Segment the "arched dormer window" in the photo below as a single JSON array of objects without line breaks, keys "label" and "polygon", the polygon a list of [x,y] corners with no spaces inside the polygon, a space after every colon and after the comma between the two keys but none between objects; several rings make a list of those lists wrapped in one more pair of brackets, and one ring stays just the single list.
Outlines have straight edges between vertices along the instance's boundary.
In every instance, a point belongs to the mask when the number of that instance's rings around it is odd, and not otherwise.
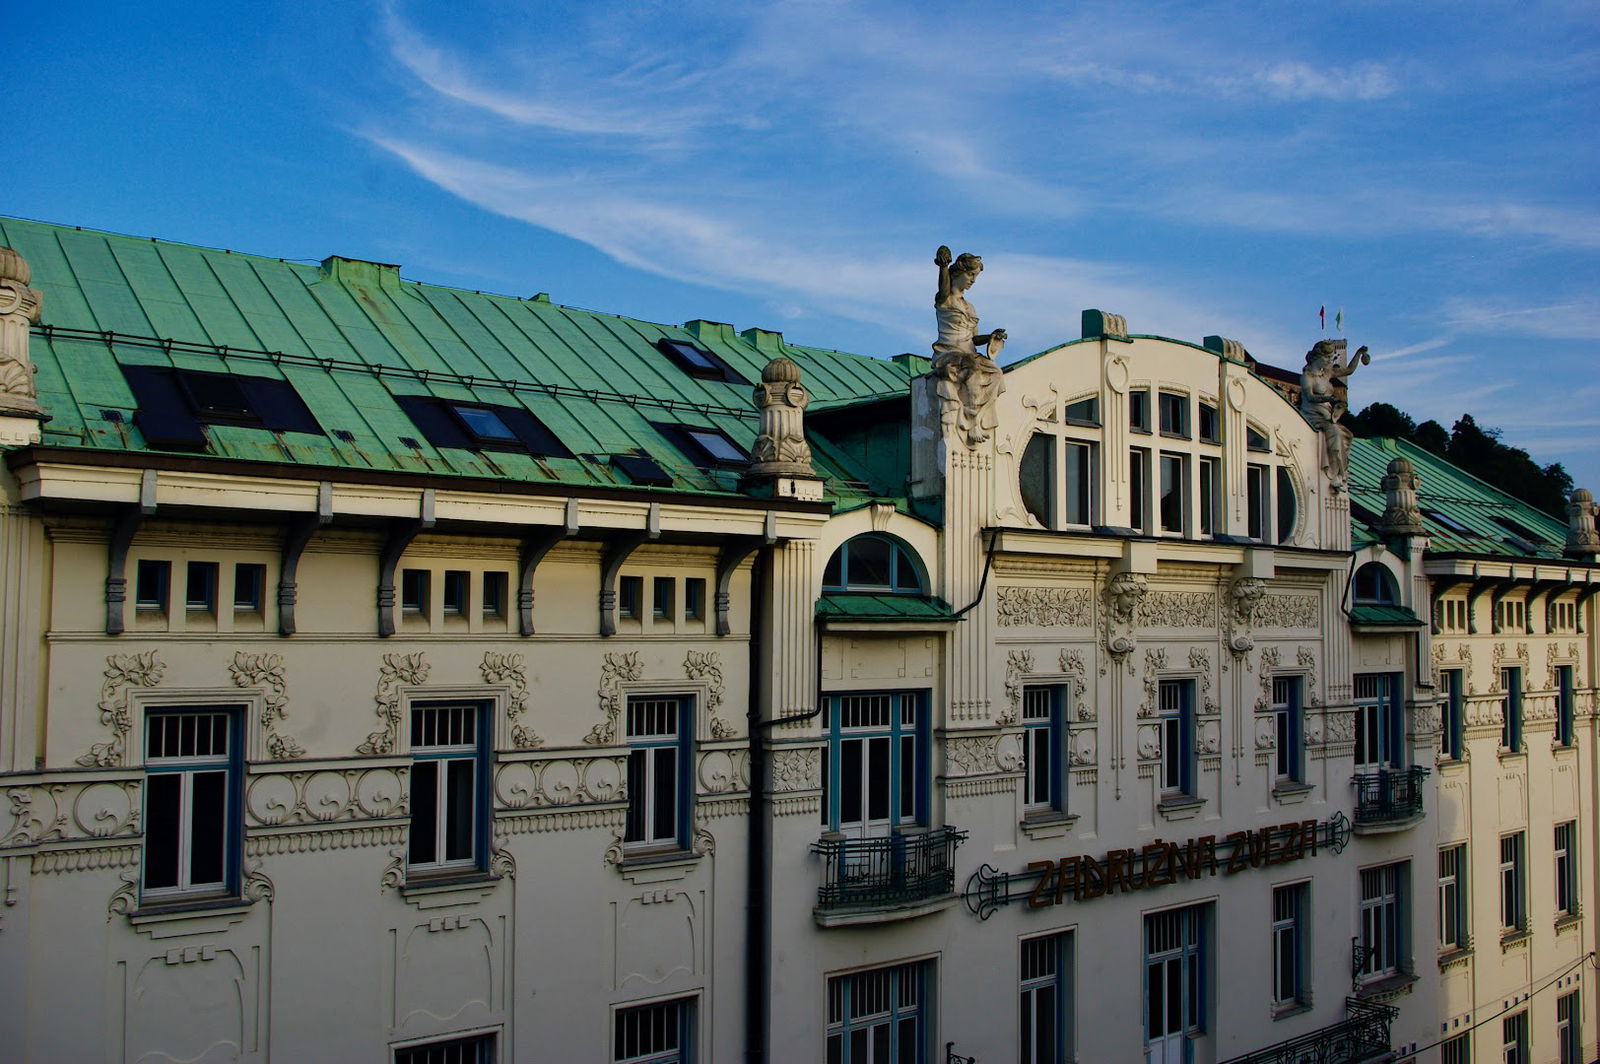
[{"label": "arched dormer window", "polygon": [[847,541],[830,558],[824,571],[823,584],[824,591],[849,591],[906,594],[927,594],[926,585],[920,564],[910,549],[885,535],[865,534]]},{"label": "arched dormer window", "polygon": [[1363,605],[1399,605],[1398,594],[1394,579],[1387,567],[1378,562],[1370,562],[1361,566],[1355,573],[1353,596],[1355,604]]}]

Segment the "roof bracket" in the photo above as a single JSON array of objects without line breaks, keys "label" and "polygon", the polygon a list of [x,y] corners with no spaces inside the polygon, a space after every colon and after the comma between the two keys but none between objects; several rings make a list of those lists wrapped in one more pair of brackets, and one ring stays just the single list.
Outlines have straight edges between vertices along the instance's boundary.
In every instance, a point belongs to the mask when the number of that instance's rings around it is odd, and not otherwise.
[{"label": "roof bracket", "polygon": [[519,554],[518,579],[518,601],[519,633],[525,637],[535,634],[533,619],[534,594],[533,579],[536,568],[551,549],[564,539],[574,536],[579,531],[577,499],[570,499],[566,502],[563,527],[542,528],[524,537]]},{"label": "roof bracket", "polygon": [[731,604],[731,582],[734,572],[760,548],[773,545],[777,540],[775,514],[769,511],[765,522],[763,535],[739,538],[725,546],[719,554],[716,573],[715,598],[715,634],[720,637],[731,634],[730,612]]},{"label": "roof bracket", "polygon": [[[1469,634],[1479,634],[1476,617],[1476,602],[1485,592],[1497,586],[1500,582],[1497,578],[1477,576],[1474,580],[1466,595],[1469,626]],[[1501,593],[1497,593],[1492,600],[1492,605],[1497,602]],[[1491,631],[1494,624],[1491,620]]]},{"label": "roof bracket", "polygon": [[396,632],[394,612],[395,602],[394,576],[399,560],[411,543],[424,529],[432,526],[433,521],[420,518],[396,521],[392,523],[380,557],[379,581],[377,591],[378,623],[378,636],[388,638]]},{"label": "roof bracket", "polygon": [[331,496],[332,484],[325,481],[318,485],[318,507],[315,513],[302,515],[288,527],[281,550],[278,589],[279,636],[289,636],[296,634],[297,570],[299,561],[307,545],[317,530],[330,524],[332,520]]},{"label": "roof bracket", "polygon": [[125,629],[126,571],[127,555],[134,537],[147,511],[137,506],[128,506],[120,511],[113,526],[108,545],[108,574],[105,584],[105,596],[106,612],[105,631],[107,635],[122,635]]}]

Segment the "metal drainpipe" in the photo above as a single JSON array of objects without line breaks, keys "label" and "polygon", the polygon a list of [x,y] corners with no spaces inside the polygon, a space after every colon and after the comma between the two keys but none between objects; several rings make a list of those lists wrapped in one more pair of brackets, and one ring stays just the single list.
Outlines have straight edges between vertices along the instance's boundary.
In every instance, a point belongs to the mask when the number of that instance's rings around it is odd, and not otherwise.
[{"label": "metal drainpipe", "polygon": [[761,667],[766,591],[765,585],[770,571],[770,547],[758,551],[751,576],[747,726],[749,738],[749,778],[748,849],[746,861],[745,997],[745,1059],[748,1064],[763,1064],[767,1059],[770,1007],[770,952],[771,944],[770,897],[771,841],[766,792],[767,771],[762,720],[762,692],[766,680]]}]

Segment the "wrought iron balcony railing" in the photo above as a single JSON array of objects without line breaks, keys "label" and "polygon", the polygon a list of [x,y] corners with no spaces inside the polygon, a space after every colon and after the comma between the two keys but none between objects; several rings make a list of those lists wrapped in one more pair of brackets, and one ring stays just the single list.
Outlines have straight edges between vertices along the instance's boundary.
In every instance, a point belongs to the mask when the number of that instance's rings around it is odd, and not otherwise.
[{"label": "wrought iron balcony railing", "polygon": [[1387,1058],[1391,1050],[1390,1033],[1391,1023],[1398,1015],[1398,1008],[1354,998],[1345,998],[1346,1016],[1343,1020],[1304,1035],[1275,1044],[1229,1060],[1223,1064],[1347,1064]]},{"label": "wrought iron balcony railing", "polygon": [[954,851],[968,833],[949,827],[898,831],[888,837],[852,838],[835,833],[826,834],[810,848],[824,859],[824,878],[817,895],[820,909],[902,905],[954,893]]},{"label": "wrought iron balcony railing", "polygon": [[1404,822],[1421,816],[1424,808],[1423,780],[1429,775],[1429,770],[1421,765],[1403,769],[1384,768],[1376,772],[1355,774],[1351,779],[1358,792],[1354,820],[1356,826],[1391,824]]}]

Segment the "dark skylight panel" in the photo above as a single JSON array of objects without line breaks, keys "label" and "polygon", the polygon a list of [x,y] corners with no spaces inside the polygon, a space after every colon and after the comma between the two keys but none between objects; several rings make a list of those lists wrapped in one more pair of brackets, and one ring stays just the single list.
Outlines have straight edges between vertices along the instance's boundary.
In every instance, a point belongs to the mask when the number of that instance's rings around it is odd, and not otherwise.
[{"label": "dark skylight panel", "polygon": [[697,378],[723,381],[729,383],[748,383],[722,359],[710,351],[691,342],[664,337],[657,341],[657,348],[665,354],[681,369]]},{"label": "dark skylight panel", "polygon": [[1422,512],[1429,519],[1447,531],[1461,535],[1470,535],[1474,534],[1469,527],[1450,516],[1438,510],[1424,508]]},{"label": "dark skylight panel", "polygon": [[712,429],[684,428],[684,433],[718,463],[735,463],[747,461],[749,456],[720,430]]},{"label": "dark skylight panel", "polygon": [[417,395],[395,395],[395,401],[434,447],[470,450],[524,451],[538,457],[571,458],[573,453],[536,416],[523,408],[480,403],[468,403]]},{"label": "dark skylight panel", "polygon": [[323,434],[322,428],[290,382],[277,379],[150,366],[122,366],[122,370],[138,406],[134,421],[149,444],[160,449],[204,451],[209,441],[201,426],[211,424],[258,427],[272,431]]}]

